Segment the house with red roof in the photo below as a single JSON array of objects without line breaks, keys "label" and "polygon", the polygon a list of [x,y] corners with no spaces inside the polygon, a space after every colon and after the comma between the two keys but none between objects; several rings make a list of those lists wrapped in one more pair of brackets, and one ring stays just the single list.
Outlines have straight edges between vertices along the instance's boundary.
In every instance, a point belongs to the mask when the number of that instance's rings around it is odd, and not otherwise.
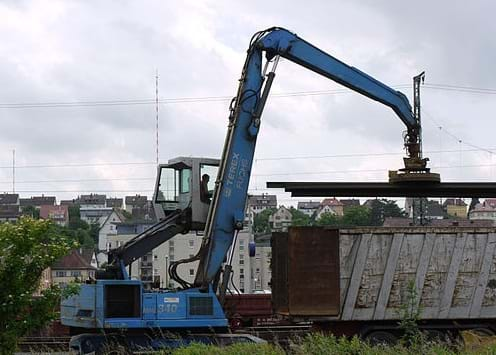
[{"label": "house with red roof", "polygon": [[64,226],[68,224],[69,220],[68,205],[41,205],[40,208],[40,219],[48,219],[59,225]]},{"label": "house with red roof", "polygon": [[70,282],[78,280],[83,281],[91,278],[95,278],[95,274],[96,268],[88,262],[79,250],[75,249],[59,260],[51,267],[51,280],[53,285],[57,284],[63,286]]},{"label": "house with red roof", "polygon": [[322,200],[320,204],[320,206],[317,212],[316,213],[316,219],[320,218],[320,216],[324,213],[330,213],[339,216],[343,216],[344,212],[344,204],[340,201],[335,198],[327,198],[323,200]]}]

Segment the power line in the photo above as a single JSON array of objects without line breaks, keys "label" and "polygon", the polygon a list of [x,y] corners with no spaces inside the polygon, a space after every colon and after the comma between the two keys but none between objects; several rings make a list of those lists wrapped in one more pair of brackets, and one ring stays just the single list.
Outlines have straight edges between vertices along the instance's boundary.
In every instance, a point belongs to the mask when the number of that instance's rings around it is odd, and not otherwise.
[{"label": "power line", "polygon": [[133,193],[138,192],[152,192],[155,190],[145,189],[136,189],[132,190],[19,190],[15,193],[94,193],[115,192]]},{"label": "power line", "polygon": [[[72,163],[56,164],[34,165],[16,165],[16,169],[39,168],[63,168],[82,167],[86,167],[109,166],[114,166],[137,165],[155,165],[155,162],[105,162],[103,163]],[[0,166],[0,169],[12,169],[12,166]]]},{"label": "power line", "polygon": [[[54,101],[40,102],[24,102],[0,103],[0,109],[46,108],[59,107],[87,107],[110,106],[147,105],[157,104],[156,98],[146,98],[144,99],[123,99],[101,100]],[[496,94],[496,89],[443,84],[427,83],[423,87],[430,89],[480,94]],[[206,96],[202,97],[188,97],[166,98],[158,100],[158,103],[169,104],[191,103],[202,102],[216,102],[229,101],[233,98],[230,96]],[[337,89],[333,90],[325,90],[301,91],[271,94],[272,98],[282,97],[305,96],[311,96],[328,95],[350,93],[354,91],[348,89]],[[411,85],[409,83],[390,86],[397,89],[407,88]]]},{"label": "power line", "polygon": [[[293,156],[270,157],[264,158],[258,158],[254,160],[258,162],[261,161],[287,160],[314,159],[341,158],[367,157],[393,156],[403,155],[406,153],[387,152],[382,153],[360,153],[346,154],[324,155]],[[461,150],[433,150],[429,151],[424,151],[423,154],[451,153],[459,153]],[[477,148],[475,149],[470,149],[462,150],[462,152],[488,151],[488,149],[484,148]]]},{"label": "power line", "polygon": [[[345,154],[323,155],[290,156],[270,157],[255,158],[255,162],[266,161],[312,159],[343,158],[366,157],[393,156],[400,156],[404,154],[399,152],[383,152],[381,153],[359,153]],[[105,166],[115,166],[138,165],[156,165],[155,162],[104,162],[102,163],[68,163],[52,164],[30,165],[16,165],[16,169],[54,168],[92,167]],[[459,153],[460,150],[432,150],[423,152],[427,154],[448,153]],[[478,151],[493,152],[490,150],[496,150],[496,148],[491,148],[475,147],[477,148],[461,150],[463,152],[474,152]],[[0,166],[0,169],[12,169],[12,166]]]},{"label": "power line", "polygon": [[[65,179],[43,180],[33,180],[17,181],[16,184],[25,184],[48,183],[62,183],[62,182],[66,183],[79,182],[96,182],[119,181],[138,181],[155,180],[155,178],[151,177],[135,178],[131,177],[129,178],[111,178],[77,179]],[[7,184],[12,182],[6,181],[0,181],[0,184]]]},{"label": "power line", "polygon": [[[233,100],[231,96],[208,96],[204,97],[183,97],[159,99],[157,103],[157,99],[126,99],[104,100],[74,101],[69,101],[65,102],[61,101],[39,102],[2,103],[0,103],[0,109],[52,108],[77,107],[119,106],[148,105],[160,103],[165,104],[195,103],[204,102],[220,102]],[[271,94],[271,98],[281,98],[299,96],[311,96],[330,95],[352,93],[353,91],[349,89],[336,89],[334,90],[296,91],[298,92],[277,93]],[[409,84],[394,85],[393,87],[399,89],[409,87]]]},{"label": "power line", "polygon": [[[443,125],[428,112],[423,107],[422,110],[431,120],[435,122],[438,126],[437,128],[458,142],[458,143],[467,145],[468,146],[476,149],[480,151],[484,151],[491,154],[495,154],[494,153],[493,151],[476,145],[471,143],[467,142],[460,137],[452,133],[445,128],[444,129]],[[459,149],[458,152],[462,152]]]},{"label": "power line", "polygon": [[[378,169],[366,169],[344,170],[315,171],[285,172],[261,174],[252,174],[253,177],[258,176],[280,176],[303,175],[313,175],[336,174],[349,174],[371,172],[384,172],[390,170],[386,168],[382,168]],[[84,179],[67,179],[45,180],[33,180],[19,181],[16,183],[23,184],[50,183],[56,183],[67,182],[71,183],[76,182],[96,182],[119,181],[145,181],[156,180],[152,177],[142,177],[136,178],[130,177],[128,178],[106,178]],[[432,169],[445,169],[468,168],[491,167],[496,165],[496,164],[473,164],[471,165],[436,166],[433,166]],[[0,184],[10,184],[10,181],[1,181]]]}]

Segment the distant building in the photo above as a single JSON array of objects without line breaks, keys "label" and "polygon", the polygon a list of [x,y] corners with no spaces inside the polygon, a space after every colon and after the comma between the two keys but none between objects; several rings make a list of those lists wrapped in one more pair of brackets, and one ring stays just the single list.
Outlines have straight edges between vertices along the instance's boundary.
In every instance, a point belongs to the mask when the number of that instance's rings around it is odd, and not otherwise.
[{"label": "distant building", "polygon": [[69,220],[68,206],[64,205],[58,206],[60,205],[41,205],[40,208],[40,219],[48,219],[61,226],[65,226],[68,224]]},{"label": "distant building", "polygon": [[261,194],[263,195],[249,195],[247,201],[245,217],[245,224],[253,224],[254,219],[255,215],[267,209],[277,209],[277,195]]},{"label": "distant building", "polygon": [[87,261],[83,257],[77,249],[70,251],[70,254],[57,261],[51,268],[51,274],[52,284],[63,286],[70,282],[77,280],[81,280],[82,281],[91,278],[95,278],[95,273],[96,269]]},{"label": "distant building", "polygon": [[43,205],[50,205],[52,206],[56,204],[56,197],[54,196],[47,196],[41,195],[43,196],[35,196],[28,198],[20,198],[19,200],[21,208],[21,209],[24,207],[31,206],[35,207],[39,209]]},{"label": "distant building", "polygon": [[115,208],[121,209],[123,206],[123,199],[121,198],[107,198],[106,201],[106,207]]},{"label": "distant building", "polygon": [[11,221],[16,221],[20,217],[20,213],[19,194],[14,194],[5,193],[0,195],[0,222]]},{"label": "distant building", "polygon": [[360,200],[358,199],[340,199],[342,200],[338,200],[343,204],[343,213],[347,213],[345,212],[351,207],[359,207],[360,205]]},{"label": "distant building", "polygon": [[448,217],[446,212],[443,209],[441,205],[438,201],[432,200],[428,200],[427,199],[426,204],[424,211],[424,218],[430,220],[440,220],[444,219]]},{"label": "distant building", "polygon": [[[142,279],[145,288],[149,289],[153,287],[178,287],[180,285],[171,280],[167,272],[168,268],[173,262],[195,256],[198,252],[203,242],[203,237],[192,232],[188,234],[176,236],[165,242],[150,252],[133,262],[131,266],[131,277]],[[251,292],[251,276],[249,250],[248,249],[250,238],[250,234],[247,230],[239,231],[232,264],[233,268],[233,280],[237,288],[242,292],[248,293]],[[110,234],[107,236],[110,249],[118,248],[151,226],[146,220],[139,222],[129,222],[117,223],[117,234]],[[179,265],[177,271],[179,276],[184,280],[190,283],[194,281],[198,265],[198,261]]]},{"label": "distant building", "polygon": [[292,215],[289,209],[283,206],[280,206],[277,211],[272,214],[269,218],[269,223],[272,231],[287,231],[288,227],[291,225],[292,219]]},{"label": "distant building", "polygon": [[147,196],[136,195],[134,196],[126,196],[125,199],[125,208],[128,213],[132,214],[133,210],[136,209],[145,209],[147,206]]},{"label": "distant building", "polygon": [[0,205],[15,205],[19,206],[19,195],[14,193],[13,194],[7,193],[2,193],[4,194],[0,194]]},{"label": "distant building", "polygon": [[484,206],[487,206],[492,208],[496,208],[496,199],[494,198],[486,198],[483,203]]},{"label": "distant building", "polygon": [[297,205],[297,210],[298,210],[306,215],[310,217],[312,217],[317,210],[319,209],[320,205],[320,201],[299,201]]},{"label": "distant building", "polygon": [[102,265],[108,261],[108,255],[107,253],[110,248],[109,241],[109,236],[117,234],[117,224],[124,222],[126,219],[121,212],[117,209],[113,209],[111,213],[106,219],[101,226],[99,231],[98,246],[97,255],[98,265]]},{"label": "distant building", "polygon": [[101,207],[98,205],[80,205],[80,219],[90,224],[97,224],[101,227],[104,222],[114,209],[106,207]]},{"label": "distant building", "polygon": [[263,194],[261,195],[252,195],[248,196],[248,206],[252,208],[252,210],[256,213],[262,212],[264,210],[268,208],[277,208],[277,196],[275,195]]},{"label": "distant building", "polygon": [[251,283],[252,281],[251,292],[266,291],[271,290],[271,258],[272,254],[271,245],[271,234],[263,234],[255,237],[255,257],[250,258],[251,268]]},{"label": "distant building", "polygon": [[84,260],[92,266],[92,267],[97,268],[97,259],[95,251],[93,248],[80,248],[79,251],[79,253]]},{"label": "distant building", "polygon": [[449,216],[461,218],[466,218],[467,216],[467,205],[462,199],[447,198],[443,204],[443,206],[446,212]]},{"label": "distant building", "polygon": [[60,205],[73,206],[79,205],[79,200],[75,199],[71,199],[73,200],[62,200],[60,201]]},{"label": "distant building", "polygon": [[496,221],[496,203],[495,199],[487,199],[482,203],[477,204],[470,212],[468,216],[470,220],[485,220]]},{"label": "distant building", "polygon": [[106,207],[106,195],[98,194],[91,194],[87,195],[81,195],[78,199],[78,204],[79,204],[81,208],[91,207],[96,208],[102,208]]},{"label": "distant building", "polygon": [[329,213],[333,214],[337,216],[343,216],[344,212],[344,204],[335,198],[328,198],[321,201],[319,209],[316,213],[316,219],[320,218],[324,213]]}]

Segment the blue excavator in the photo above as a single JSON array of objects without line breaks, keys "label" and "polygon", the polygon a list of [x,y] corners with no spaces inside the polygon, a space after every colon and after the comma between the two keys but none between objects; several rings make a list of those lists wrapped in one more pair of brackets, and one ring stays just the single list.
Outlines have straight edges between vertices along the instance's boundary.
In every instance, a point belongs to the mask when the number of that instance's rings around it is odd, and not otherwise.
[{"label": "blue excavator", "polygon": [[[230,279],[232,254],[239,231],[243,229],[248,188],[257,138],[260,129],[262,112],[266,103],[280,57],[287,59],[391,108],[405,125],[404,142],[407,155],[404,159],[404,168],[390,174],[390,182],[416,180],[439,181],[439,175],[431,173],[427,167],[427,159],[422,157],[421,124],[417,90],[415,90],[415,107],[413,111],[406,96],[357,69],[344,63],[283,28],[274,27],[254,34],[249,45],[236,97],[231,102],[227,134],[221,160],[189,157],[176,158],[159,167],[153,200],[159,222],[117,249],[110,251],[107,267],[97,273],[96,279],[82,284],[78,294],[62,301],[61,308],[61,323],[71,327],[73,334],[80,333],[71,341],[71,346],[83,353],[98,351],[110,338],[121,344],[159,348],[163,346],[177,346],[191,341],[226,344],[238,341],[257,341],[254,337],[228,334],[228,323],[221,305]],[[196,231],[204,233],[202,245],[196,256],[171,263],[168,270],[170,277],[180,285],[179,289],[145,290],[141,281],[130,278],[130,265],[136,260],[176,235]],[[189,283],[178,276],[177,265],[199,261],[194,282]],[[422,75],[414,78],[414,88],[418,88]],[[180,340],[163,334],[182,334]]]}]

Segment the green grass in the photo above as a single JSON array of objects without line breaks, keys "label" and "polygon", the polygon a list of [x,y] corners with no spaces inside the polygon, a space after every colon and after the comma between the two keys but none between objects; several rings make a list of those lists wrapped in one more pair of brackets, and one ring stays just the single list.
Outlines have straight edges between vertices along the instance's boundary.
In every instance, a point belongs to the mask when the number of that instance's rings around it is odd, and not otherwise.
[{"label": "green grass", "polygon": [[496,342],[492,344],[472,346],[451,345],[451,346],[427,342],[425,339],[420,339],[409,347],[400,344],[393,346],[372,346],[367,343],[356,338],[349,339],[345,338],[337,338],[333,336],[326,336],[319,334],[311,334],[301,339],[295,339],[286,351],[281,347],[277,345],[267,344],[254,344],[242,343],[220,348],[212,345],[194,344],[187,347],[175,350],[171,353],[174,355],[208,355],[212,354],[227,355],[281,355],[285,354],[296,355],[325,355],[329,354],[360,355],[415,355],[419,354],[434,355],[473,355],[477,354],[490,355],[496,355]]}]

